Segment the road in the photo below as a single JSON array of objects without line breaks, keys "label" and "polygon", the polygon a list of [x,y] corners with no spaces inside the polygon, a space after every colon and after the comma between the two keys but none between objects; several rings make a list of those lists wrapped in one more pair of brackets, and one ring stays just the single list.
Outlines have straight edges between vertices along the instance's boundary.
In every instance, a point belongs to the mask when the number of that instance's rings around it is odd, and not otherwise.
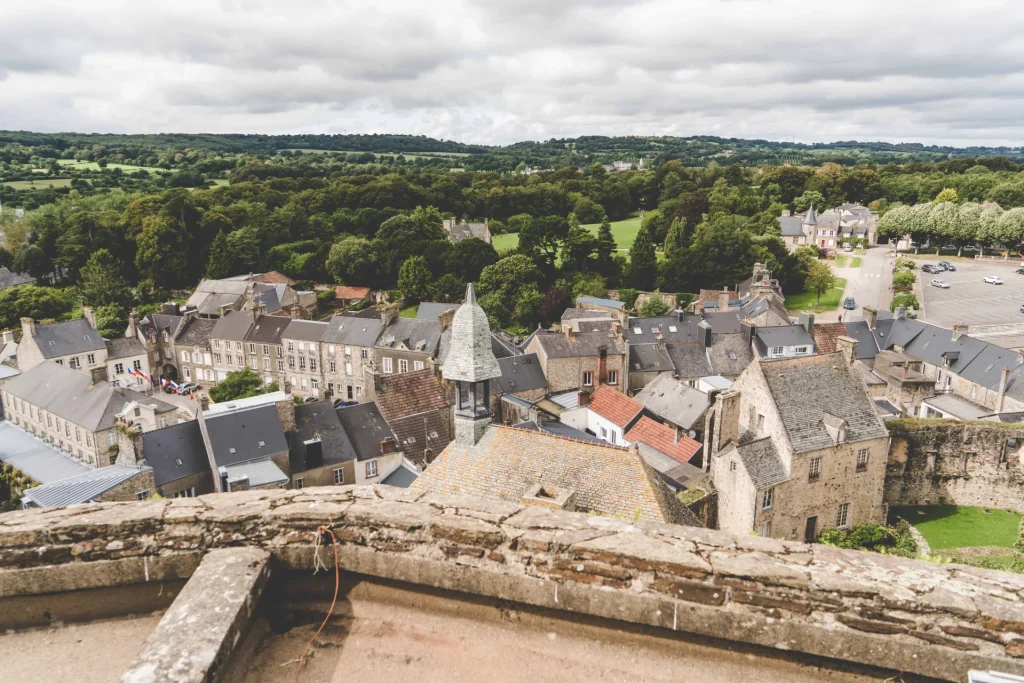
[{"label": "road", "polygon": [[890,290],[893,261],[886,246],[869,247],[861,257],[861,266],[857,268],[833,268],[837,276],[846,279],[843,300],[852,296],[855,300],[857,308],[851,312],[840,308],[836,311],[816,314],[816,318],[822,322],[836,322],[840,313],[845,321],[863,320],[862,307],[866,305],[875,307],[881,310],[888,310],[892,295]]}]

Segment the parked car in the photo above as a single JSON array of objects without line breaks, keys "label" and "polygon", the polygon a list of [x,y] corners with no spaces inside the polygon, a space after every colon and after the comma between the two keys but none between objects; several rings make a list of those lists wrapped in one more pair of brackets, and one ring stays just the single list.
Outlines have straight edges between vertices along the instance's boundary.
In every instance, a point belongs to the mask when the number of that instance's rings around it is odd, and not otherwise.
[{"label": "parked car", "polygon": [[935,287],[947,289],[951,287],[949,284],[943,280],[939,279],[933,279],[930,284]]},{"label": "parked car", "polygon": [[853,249],[852,245],[849,243],[845,243],[843,246],[843,250],[847,252],[851,252]]},{"label": "parked car", "polygon": [[988,276],[983,278],[983,282],[989,284],[999,285],[1003,284],[1001,278],[996,276]]},{"label": "parked car", "polygon": [[936,265],[942,268],[947,271],[954,272],[956,271],[956,267],[949,262],[943,261],[939,261]]},{"label": "parked car", "polygon": [[1016,275],[1017,274],[1024,274],[1024,267],[1021,267],[1014,271]]},{"label": "parked car", "polygon": [[856,308],[855,301],[854,297],[847,297],[844,301],[843,305],[844,309],[849,310],[853,310]]},{"label": "parked car", "polygon": [[178,392],[183,395],[187,395],[201,388],[197,383],[189,382],[184,384],[180,385]]},{"label": "parked car", "polygon": [[338,399],[334,399],[333,404],[334,408],[340,408],[358,405],[357,401],[343,400],[339,398]]},{"label": "parked car", "polygon": [[932,264],[924,264],[921,268],[922,272],[934,274],[944,272],[944,269]]},{"label": "parked car", "polygon": [[978,251],[978,247],[974,245],[968,245],[964,247],[963,248],[962,252],[974,252]]}]

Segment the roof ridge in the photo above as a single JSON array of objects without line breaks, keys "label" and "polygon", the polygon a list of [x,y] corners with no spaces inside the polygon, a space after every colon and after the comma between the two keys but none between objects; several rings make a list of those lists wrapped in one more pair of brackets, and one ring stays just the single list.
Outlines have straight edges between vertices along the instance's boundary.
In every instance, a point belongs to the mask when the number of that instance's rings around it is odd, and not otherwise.
[{"label": "roof ridge", "polygon": [[510,425],[492,424],[491,426],[498,429],[507,430],[513,430],[517,432],[524,432],[567,441],[593,446],[601,447],[623,452],[631,452],[633,449],[629,447],[613,445],[606,442],[597,442],[539,430],[526,430],[518,429],[514,426]]}]

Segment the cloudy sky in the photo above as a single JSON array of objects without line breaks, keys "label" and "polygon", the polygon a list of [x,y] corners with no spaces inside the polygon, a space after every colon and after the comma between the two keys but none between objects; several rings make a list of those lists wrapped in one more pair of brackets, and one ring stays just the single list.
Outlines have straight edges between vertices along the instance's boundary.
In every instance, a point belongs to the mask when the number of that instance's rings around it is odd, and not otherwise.
[{"label": "cloudy sky", "polygon": [[469,142],[502,144],[518,140],[596,134],[718,135],[806,142],[857,139],[953,144],[1021,144],[1024,134],[1024,6],[1018,1],[836,0],[415,0],[411,2],[323,0],[92,0],[64,1],[0,2],[0,129],[100,132],[414,133]]}]

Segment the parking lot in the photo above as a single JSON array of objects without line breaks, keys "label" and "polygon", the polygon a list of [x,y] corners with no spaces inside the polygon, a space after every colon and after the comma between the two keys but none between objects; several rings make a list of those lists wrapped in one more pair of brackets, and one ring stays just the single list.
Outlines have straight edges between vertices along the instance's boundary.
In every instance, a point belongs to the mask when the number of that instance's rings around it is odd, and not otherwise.
[{"label": "parking lot", "polygon": [[[1020,308],[1024,301],[1024,275],[1013,272],[1021,265],[1018,261],[1011,261],[1006,264],[968,261],[955,261],[956,272],[933,274],[922,272],[920,266],[927,263],[934,264],[943,259],[939,258],[933,260],[919,259],[917,273],[920,290],[919,297],[923,306],[920,318],[944,327],[951,327],[956,323],[965,323],[969,325],[997,325],[1013,323],[1024,323],[1024,314],[1020,313]],[[985,276],[999,276],[1004,281],[1002,285],[987,284],[982,281]],[[950,284],[950,289],[941,289],[930,285],[933,279],[943,280]]]}]

